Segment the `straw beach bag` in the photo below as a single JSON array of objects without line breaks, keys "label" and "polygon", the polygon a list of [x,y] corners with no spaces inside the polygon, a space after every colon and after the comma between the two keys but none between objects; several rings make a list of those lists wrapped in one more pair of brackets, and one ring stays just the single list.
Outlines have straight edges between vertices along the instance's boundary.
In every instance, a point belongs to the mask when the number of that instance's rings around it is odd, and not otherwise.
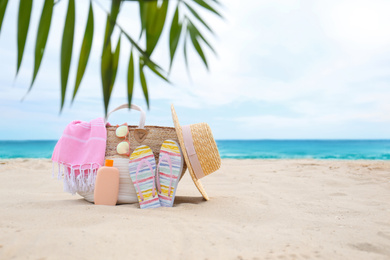
[{"label": "straw beach bag", "polygon": [[[128,104],[123,104],[108,113],[106,118],[107,140],[105,155],[105,159],[114,159],[114,167],[118,168],[120,172],[120,180],[118,201],[117,204],[135,203],[138,202],[137,195],[129,174],[128,169],[129,157],[125,155],[121,155],[116,152],[117,145],[125,139],[117,137],[115,132],[118,126],[111,126],[107,121],[108,117],[115,111],[128,108]],[[169,139],[179,143],[175,128],[174,127],[152,126],[145,126],[145,120],[146,118],[145,113],[139,106],[132,104],[130,108],[139,111],[141,115],[138,126],[134,125],[129,125],[129,134],[128,139],[130,143],[130,154],[136,148],[141,145],[146,145],[150,147],[153,152],[157,164],[158,164],[159,152],[162,144],[165,140]],[[79,192],[80,195],[90,202],[94,202],[94,196],[93,192],[85,193]],[[183,175],[187,168],[185,162],[184,164],[182,174]]]}]

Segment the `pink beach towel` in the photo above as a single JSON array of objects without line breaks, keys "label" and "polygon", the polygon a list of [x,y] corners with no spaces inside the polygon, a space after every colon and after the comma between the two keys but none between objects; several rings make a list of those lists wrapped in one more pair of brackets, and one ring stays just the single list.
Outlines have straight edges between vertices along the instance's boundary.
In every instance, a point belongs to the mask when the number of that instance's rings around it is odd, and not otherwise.
[{"label": "pink beach towel", "polygon": [[53,165],[53,175],[54,173],[54,164],[58,163],[58,178],[64,177],[64,191],[74,194],[77,192],[93,192],[97,170],[103,165],[104,161],[106,145],[107,134],[103,118],[97,118],[90,122],[76,121],[71,122],[65,129],[61,137],[55,146],[52,157]]}]

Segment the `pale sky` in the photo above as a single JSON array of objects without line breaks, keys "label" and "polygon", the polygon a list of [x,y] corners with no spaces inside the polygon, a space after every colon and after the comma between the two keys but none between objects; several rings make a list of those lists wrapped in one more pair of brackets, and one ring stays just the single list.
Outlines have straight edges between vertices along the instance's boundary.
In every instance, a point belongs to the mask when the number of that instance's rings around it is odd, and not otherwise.
[{"label": "pale sky", "polygon": [[[151,109],[147,113],[146,125],[173,126],[169,104],[174,103],[182,125],[200,122],[210,123],[215,139],[390,139],[390,15],[390,0],[277,0],[225,0],[221,0],[224,6],[222,10],[226,20],[220,20],[205,11],[201,13],[218,35],[215,39],[205,33],[217,50],[219,56],[214,58],[211,52],[207,52],[211,71],[206,70],[192,49],[189,56],[192,81],[187,76],[182,53],[177,53],[171,77],[172,86],[147,73],[151,105]],[[73,120],[88,121],[104,115],[100,76],[100,58],[105,20],[105,14],[95,4],[95,31],[93,48],[87,70],[74,104],[66,103],[63,112],[59,116],[60,94],[60,70],[59,61],[61,40],[67,1],[62,0],[55,8],[48,42],[39,73],[33,89],[24,101],[20,102],[31,83],[36,32],[43,1],[34,1],[33,14],[22,66],[18,76],[15,80],[17,54],[16,49],[17,1],[9,1],[0,36],[0,140],[35,139],[58,139],[66,125]],[[72,96],[79,53],[87,16],[89,0],[76,2],[76,33],[67,96]],[[110,109],[127,102],[126,77],[129,54],[129,44],[122,38],[120,65],[110,105]],[[139,32],[138,6],[134,3],[127,3],[120,13],[119,23],[135,38]],[[165,68],[169,66],[168,26],[152,58]],[[115,114],[109,121],[116,124],[127,122],[131,124],[138,124],[138,112],[123,111]],[[146,108],[139,82],[136,82],[134,103]],[[169,24],[173,14],[171,4]],[[107,6],[108,1],[99,0]]]}]

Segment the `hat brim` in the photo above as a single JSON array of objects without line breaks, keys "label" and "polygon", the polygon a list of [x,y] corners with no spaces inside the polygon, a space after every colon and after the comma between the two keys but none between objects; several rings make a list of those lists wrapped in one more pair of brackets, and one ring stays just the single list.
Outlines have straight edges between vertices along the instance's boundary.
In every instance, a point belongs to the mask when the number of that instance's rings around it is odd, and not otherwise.
[{"label": "hat brim", "polygon": [[197,179],[193,169],[190,161],[185,147],[184,142],[182,131],[177,115],[174,108],[173,103],[171,106],[172,117],[177,135],[180,144],[184,159],[192,179],[197,188],[202,195],[205,200],[209,200],[209,198],[207,194],[200,181],[200,180]]}]

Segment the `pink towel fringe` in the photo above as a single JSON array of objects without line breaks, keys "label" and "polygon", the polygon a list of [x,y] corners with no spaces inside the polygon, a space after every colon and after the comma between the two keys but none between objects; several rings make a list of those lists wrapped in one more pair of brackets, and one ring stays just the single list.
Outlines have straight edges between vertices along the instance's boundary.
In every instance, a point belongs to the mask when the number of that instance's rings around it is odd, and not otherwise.
[{"label": "pink towel fringe", "polygon": [[[90,121],[91,122],[73,121],[67,125],[61,137],[58,141],[53,151],[52,160],[58,167],[57,178],[63,180],[64,186],[64,191],[74,194],[77,192],[90,192],[94,190],[95,179],[98,168],[104,164],[105,152],[106,148],[107,132],[105,126],[104,118],[98,118]],[[55,167],[56,167],[53,163],[52,175],[54,178]]]},{"label": "pink towel fringe", "polygon": [[53,179],[55,175],[55,167],[57,166],[58,171],[57,172],[57,179],[63,181],[63,187],[65,192],[68,192],[74,195],[78,192],[88,193],[93,191],[94,189],[97,172],[97,170],[102,166],[96,163],[86,164],[81,166],[77,165],[72,166],[64,163],[53,162],[52,173]]}]

